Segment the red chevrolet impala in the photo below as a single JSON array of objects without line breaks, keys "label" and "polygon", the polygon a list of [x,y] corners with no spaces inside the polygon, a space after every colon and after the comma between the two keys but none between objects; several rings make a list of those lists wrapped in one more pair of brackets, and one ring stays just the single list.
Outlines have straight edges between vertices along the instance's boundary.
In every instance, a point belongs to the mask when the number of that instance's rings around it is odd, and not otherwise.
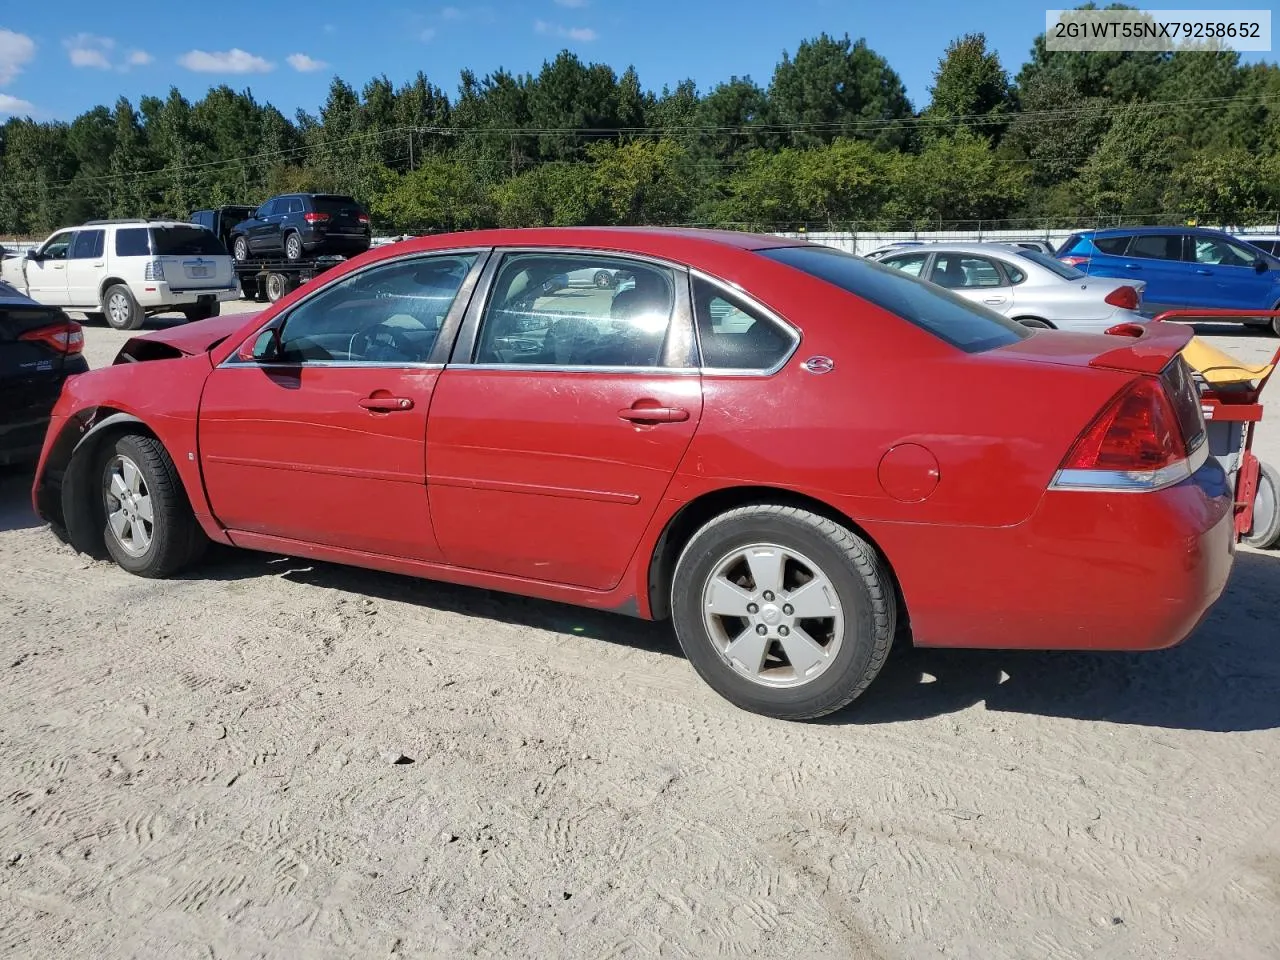
[{"label": "red chevrolet impala", "polygon": [[32,495],[38,512],[71,544],[143,576],[164,577],[194,562],[208,541],[404,573],[672,621],[688,660],[714,689],[743,708],[788,719],[814,718],[851,702],[877,675],[898,632],[926,646],[1152,650],[1183,641],[1223,590],[1233,559],[1232,502],[1216,459],[1209,457],[1197,394],[1179,354],[1190,334],[1167,323],[1130,338],[1029,329],[898,271],[827,248],[772,237],[670,229],[573,228],[473,232],[408,241],[363,254],[254,317],[224,317],[130,339],[112,366],[71,379],[56,409]]}]

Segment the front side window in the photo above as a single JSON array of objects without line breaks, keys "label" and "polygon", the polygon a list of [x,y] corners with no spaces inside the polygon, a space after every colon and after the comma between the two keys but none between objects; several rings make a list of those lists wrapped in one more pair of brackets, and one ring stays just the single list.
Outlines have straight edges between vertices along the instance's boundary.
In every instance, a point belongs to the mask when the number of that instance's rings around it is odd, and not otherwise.
[{"label": "front side window", "polygon": [[443,323],[477,257],[473,253],[410,259],[380,265],[343,279],[292,309],[282,324],[275,361],[286,363],[327,362],[353,363],[412,364],[429,362]]},{"label": "front side window", "polygon": [[935,284],[952,289],[998,287],[1005,284],[996,265],[990,260],[984,257],[951,253],[942,253],[937,255],[929,277]]},{"label": "front side window", "polygon": [[1128,257],[1177,261],[1182,259],[1183,236],[1175,234],[1158,234],[1154,235],[1139,235],[1134,238],[1128,249]]},{"label": "front side window", "polygon": [[70,249],[69,259],[93,259],[102,256],[104,251],[105,231],[100,229],[93,230],[82,230],[77,233]]},{"label": "front side window", "polygon": [[74,231],[67,231],[53,235],[43,246],[40,251],[42,258],[52,260],[64,260],[68,258],[69,249],[75,235]]},{"label": "front side window", "polygon": [[1007,345],[1034,335],[1032,329],[929,283],[880,264],[830,248],[809,244],[800,246],[771,248],[758,251],[761,255],[831,284],[858,298],[872,303],[965,352],[975,353]]},{"label": "front side window", "polygon": [[917,277],[921,275],[929,254],[925,253],[915,253],[917,254],[899,255],[882,258],[881,262],[889,266],[902,271],[908,275]]},{"label": "front side window", "polygon": [[1259,259],[1258,255],[1237,244],[1222,240],[1193,235],[1191,239],[1193,258],[1196,263],[1227,266],[1240,266],[1251,267],[1255,261]]},{"label": "front side window", "polygon": [[695,278],[693,286],[695,314],[703,368],[757,371],[771,370],[786,359],[796,341],[794,335],[754,307],[703,279]]},{"label": "front side window", "polygon": [[[542,365],[576,367],[659,367],[675,307],[676,273],[668,268],[600,255],[507,254],[496,277],[482,320],[475,363],[490,365]],[[594,284],[590,280],[603,274],[613,278],[611,283]]]},{"label": "front side window", "polygon": [[115,255],[120,257],[141,256],[150,256],[150,231],[146,228],[123,228],[116,231],[115,240]]}]

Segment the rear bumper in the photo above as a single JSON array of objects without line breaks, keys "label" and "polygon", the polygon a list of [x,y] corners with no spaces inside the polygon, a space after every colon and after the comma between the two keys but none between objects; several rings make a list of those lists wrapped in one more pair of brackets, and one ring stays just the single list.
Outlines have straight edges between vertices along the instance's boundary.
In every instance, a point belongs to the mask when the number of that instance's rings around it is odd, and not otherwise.
[{"label": "rear bumper", "polygon": [[[17,395],[6,393],[0,415],[0,465],[35,462],[41,453],[64,378],[59,378],[33,388],[29,394]],[[89,366],[81,355],[73,355],[64,362],[65,375],[87,372]]]},{"label": "rear bumper", "polygon": [[1192,632],[1224,590],[1235,555],[1232,499],[1221,467],[1211,457],[1192,479],[1157,492],[1125,494],[1061,491],[1047,492],[1034,515],[1022,524],[1003,528],[967,528],[896,524],[868,525],[899,576],[917,645],[947,647],[1106,650],[1153,650],[1177,645]]},{"label": "rear bumper", "polygon": [[202,297],[213,296],[218,303],[238,299],[239,295],[238,284],[226,287],[184,288],[162,281],[152,282],[148,281],[140,288],[134,290],[134,294],[143,309],[198,304]]}]

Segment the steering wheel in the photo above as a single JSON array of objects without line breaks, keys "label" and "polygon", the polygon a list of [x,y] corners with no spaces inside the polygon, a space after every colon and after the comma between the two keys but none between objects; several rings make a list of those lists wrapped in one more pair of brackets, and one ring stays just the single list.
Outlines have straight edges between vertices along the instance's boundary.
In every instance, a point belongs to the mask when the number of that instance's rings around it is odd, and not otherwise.
[{"label": "steering wheel", "polygon": [[[403,331],[380,321],[356,332],[349,343],[348,356],[352,358],[358,356],[366,360],[380,362],[412,361],[415,353],[414,345],[408,340]],[[361,350],[355,350],[358,342]]]}]

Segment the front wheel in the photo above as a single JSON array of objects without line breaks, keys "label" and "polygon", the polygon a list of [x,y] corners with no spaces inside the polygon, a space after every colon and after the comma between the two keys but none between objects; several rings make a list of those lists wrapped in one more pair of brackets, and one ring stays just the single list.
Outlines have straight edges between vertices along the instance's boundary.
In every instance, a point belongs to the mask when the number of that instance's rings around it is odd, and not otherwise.
[{"label": "front wheel", "polygon": [[120,436],[108,449],[102,461],[99,488],[105,519],[104,538],[107,551],[115,562],[125,570],[144,577],[161,578],[172,575],[199,557],[207,542],[194,516],[174,464],[163,445],[150,436],[138,434]]},{"label": "front wheel", "polygon": [[800,720],[816,718],[838,710],[859,696],[878,674],[888,654],[896,630],[896,600],[888,572],[874,549],[850,530],[826,518],[801,509],[776,505],[753,505],[725,512],[702,527],[686,545],[675,568],[671,598],[673,621],[683,651],[702,678],[721,695],[743,709],[781,719]]},{"label": "front wheel", "polygon": [[1268,464],[1261,462],[1253,509],[1252,526],[1242,537],[1245,543],[1258,549],[1269,549],[1280,543],[1280,474]]}]

